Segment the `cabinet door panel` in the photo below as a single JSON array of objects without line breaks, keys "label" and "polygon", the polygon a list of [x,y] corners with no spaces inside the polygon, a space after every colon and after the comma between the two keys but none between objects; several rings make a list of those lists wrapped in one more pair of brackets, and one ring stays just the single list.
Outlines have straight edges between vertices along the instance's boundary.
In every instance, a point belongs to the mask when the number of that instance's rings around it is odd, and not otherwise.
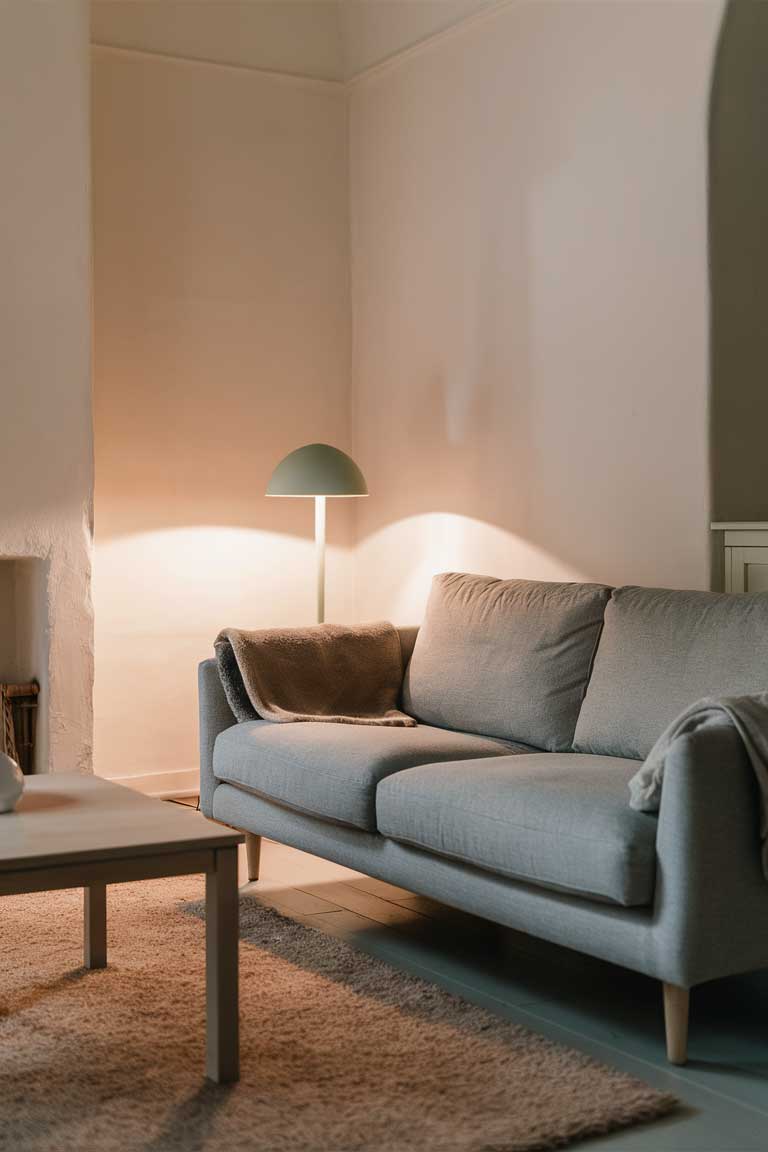
[{"label": "cabinet door panel", "polygon": [[731,549],[731,592],[768,592],[768,547],[740,547]]},{"label": "cabinet door panel", "polygon": [[768,555],[761,561],[747,564],[745,572],[745,591],[750,592],[768,592]]}]

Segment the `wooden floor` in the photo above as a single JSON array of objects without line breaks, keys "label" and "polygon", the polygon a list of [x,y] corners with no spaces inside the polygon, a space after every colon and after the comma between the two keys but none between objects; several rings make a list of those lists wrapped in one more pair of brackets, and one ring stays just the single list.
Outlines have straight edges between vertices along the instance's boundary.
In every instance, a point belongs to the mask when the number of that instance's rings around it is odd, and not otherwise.
[{"label": "wooden floor", "polygon": [[641,1152],[768,1152],[768,972],[719,982],[693,990],[689,1065],[673,1069],[665,1061],[660,985],[652,980],[462,914],[411,893],[281,845],[264,842],[260,881],[247,885],[244,851],[241,858],[242,890],[302,922],[337,936],[399,967],[433,981],[505,1017],[635,1075],[680,1097],[686,1106],[682,1114],[661,1123],[580,1144],[579,1148]]}]

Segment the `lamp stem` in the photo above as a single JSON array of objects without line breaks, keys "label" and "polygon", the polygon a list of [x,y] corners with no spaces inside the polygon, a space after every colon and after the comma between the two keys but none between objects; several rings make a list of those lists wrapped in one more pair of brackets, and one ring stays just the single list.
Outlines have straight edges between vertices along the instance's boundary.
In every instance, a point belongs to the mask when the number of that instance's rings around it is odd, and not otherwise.
[{"label": "lamp stem", "polygon": [[317,580],[317,621],[320,625],[325,620],[325,564],[326,542],[326,496],[315,496],[315,537]]}]

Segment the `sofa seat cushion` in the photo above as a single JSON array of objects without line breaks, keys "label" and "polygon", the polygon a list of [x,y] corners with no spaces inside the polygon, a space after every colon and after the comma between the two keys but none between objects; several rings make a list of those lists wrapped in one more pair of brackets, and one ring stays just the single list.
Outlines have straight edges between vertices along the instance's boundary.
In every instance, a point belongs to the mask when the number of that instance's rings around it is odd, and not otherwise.
[{"label": "sofa seat cushion", "polygon": [[454,573],[435,576],[403,685],[404,710],[425,723],[512,740],[550,751],[569,751],[611,590],[601,585],[492,579],[488,577]]},{"label": "sofa seat cushion", "polygon": [[[375,794],[378,783],[391,773],[429,762],[509,755],[519,747],[508,742],[420,725],[412,729],[317,722],[277,723],[259,720],[236,725],[219,734],[214,747],[213,770],[216,778],[260,794],[283,805],[328,820],[375,832]],[[521,751],[530,752],[529,748],[520,746]]]},{"label": "sofa seat cushion", "polygon": [[628,906],[649,904],[654,891],[656,818],[629,808],[627,783],[638,767],[634,760],[572,754],[547,753],[510,756],[455,764],[435,763],[391,775],[378,786],[376,804],[378,829],[384,836],[527,883]]}]

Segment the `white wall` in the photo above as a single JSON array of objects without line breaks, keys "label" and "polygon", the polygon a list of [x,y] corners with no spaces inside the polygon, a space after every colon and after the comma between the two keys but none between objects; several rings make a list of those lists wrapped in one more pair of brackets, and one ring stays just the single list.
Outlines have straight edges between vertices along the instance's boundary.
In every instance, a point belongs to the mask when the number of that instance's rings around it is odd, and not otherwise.
[{"label": "white wall", "polygon": [[[569,2],[370,4],[349,0],[343,11],[348,68],[354,72],[405,48],[409,50],[345,87],[151,55],[185,49],[179,40],[141,39],[94,51],[94,127],[96,317],[98,770],[114,776],[195,771],[195,665],[227,622],[257,626],[312,619],[311,507],[260,497],[272,466],[283,453],[307,440],[325,439],[352,450],[368,475],[371,499],[331,507],[331,616],[418,620],[432,572],[454,567],[509,576],[706,586],[708,580],[706,118],[711,64],[723,3]],[[204,35],[186,8],[165,27],[177,37]],[[242,59],[264,66],[252,44]]]},{"label": "white wall", "polygon": [[500,0],[342,0],[342,30],[344,61],[344,76],[350,78],[470,17],[499,5]]},{"label": "white wall", "polygon": [[474,14],[499,4],[500,0],[91,0],[91,35],[92,43],[210,62],[217,62],[323,79],[344,80]]},{"label": "white wall", "polygon": [[358,615],[418,620],[432,572],[453,567],[505,576],[705,587],[708,581],[706,127],[711,64],[723,5],[717,0],[664,3],[534,2],[514,3],[464,25],[363,78],[351,87],[351,174],[355,444],[373,496],[359,508]]},{"label": "white wall", "polygon": [[91,0],[91,38],[93,43],[205,61],[224,63],[324,79],[341,79],[343,70],[341,0]]},{"label": "white wall", "polygon": [[[195,777],[197,762],[196,665],[211,653],[216,632],[228,624],[257,627],[314,620],[312,501],[268,500],[263,495],[272,468],[285,453],[307,441],[325,440],[349,450],[349,279],[346,93],[340,84],[292,79],[241,69],[96,47],[93,57],[93,136],[95,287],[96,564],[96,770],[110,776],[180,772]],[[348,618],[352,608],[352,507],[340,500],[329,509],[329,618]]]},{"label": "white wall", "polygon": [[25,644],[32,659],[15,658],[17,667],[34,672],[42,682],[37,767],[56,771],[91,770],[93,653],[90,590],[92,443],[90,391],[90,283],[87,6],[79,0],[29,2],[25,0],[0,0],[0,155],[2,162],[0,193],[0,557],[38,557],[41,562],[35,578],[17,583],[14,595],[38,601],[23,614],[30,629]]}]

